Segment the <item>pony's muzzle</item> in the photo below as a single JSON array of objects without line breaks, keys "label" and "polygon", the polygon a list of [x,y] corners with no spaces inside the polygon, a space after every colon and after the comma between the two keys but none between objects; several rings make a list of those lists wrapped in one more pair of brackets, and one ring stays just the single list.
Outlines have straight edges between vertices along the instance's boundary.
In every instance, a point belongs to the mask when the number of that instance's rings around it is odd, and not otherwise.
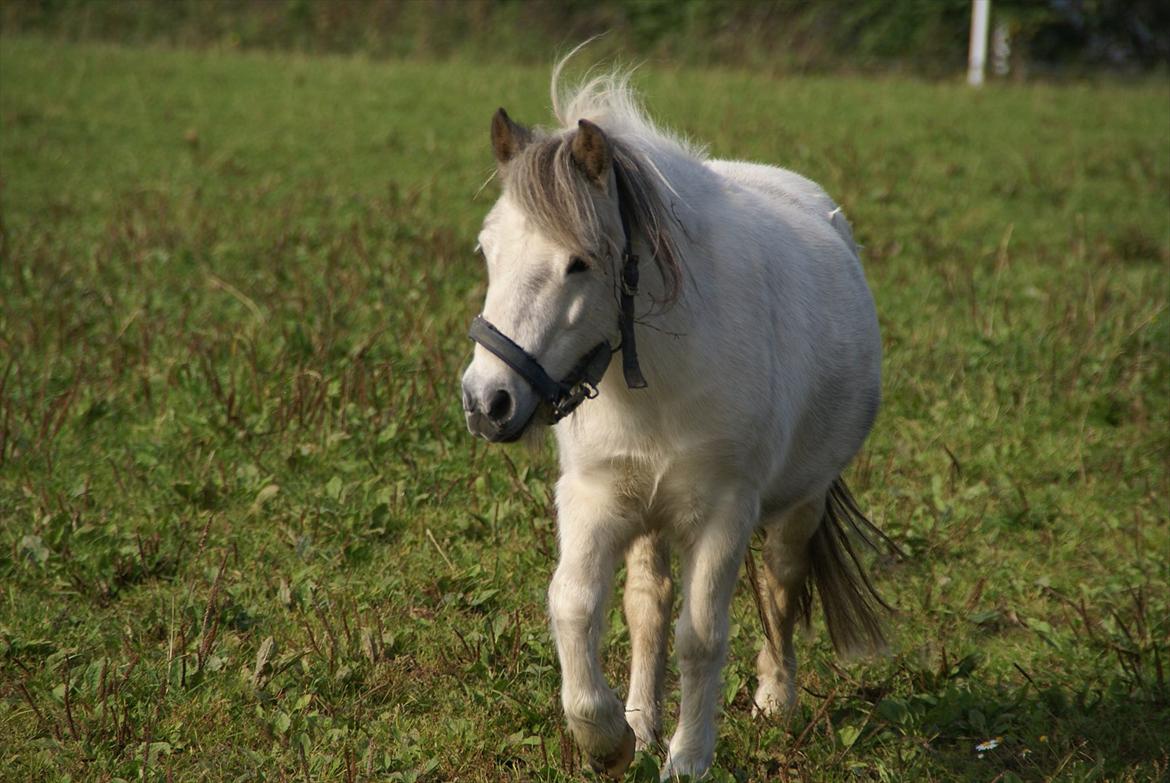
[{"label": "pony's muzzle", "polygon": [[474,434],[487,437],[504,429],[511,417],[514,406],[512,397],[506,389],[497,389],[491,392],[487,400],[481,400],[465,388],[463,392],[463,404],[469,430]]},{"label": "pony's muzzle", "polygon": [[507,388],[497,387],[480,390],[466,377],[463,382],[462,399],[467,427],[470,432],[491,442],[511,442],[519,439],[532,417],[534,405],[527,404],[522,396]]}]

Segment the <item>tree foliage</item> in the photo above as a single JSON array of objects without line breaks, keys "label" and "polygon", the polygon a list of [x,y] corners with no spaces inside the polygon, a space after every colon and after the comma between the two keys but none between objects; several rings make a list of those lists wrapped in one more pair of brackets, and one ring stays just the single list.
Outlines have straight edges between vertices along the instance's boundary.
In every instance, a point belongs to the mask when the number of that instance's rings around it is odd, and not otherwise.
[{"label": "tree foliage", "polygon": [[[931,74],[951,73],[964,67],[971,0],[761,0],[749,3],[738,0],[386,0],[243,0],[231,3],[215,0],[7,0],[0,9],[1,29],[74,39],[363,54],[378,57],[447,57],[460,55],[510,61],[547,61],[551,53],[593,35],[607,34],[598,49],[691,64],[746,66],[778,71],[909,70]],[[1035,70],[1110,68],[1134,71],[1164,67],[1170,59],[1170,5],[1157,0],[995,0],[992,23],[1005,22],[1011,30],[1016,61]]]}]

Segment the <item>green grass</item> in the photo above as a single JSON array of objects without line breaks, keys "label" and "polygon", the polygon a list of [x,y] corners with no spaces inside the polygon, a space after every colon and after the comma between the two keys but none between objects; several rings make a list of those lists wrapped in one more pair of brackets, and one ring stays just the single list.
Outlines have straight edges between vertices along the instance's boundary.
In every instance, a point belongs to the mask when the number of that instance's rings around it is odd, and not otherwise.
[{"label": "green grass", "polygon": [[[552,454],[488,448],[469,439],[460,417],[457,378],[470,350],[463,331],[484,295],[483,273],[471,252],[476,225],[492,201],[487,121],[498,104],[526,122],[546,118],[546,70],[113,48],[0,38],[0,764],[13,779],[556,781],[588,777],[563,727],[543,597],[555,559]],[[782,79],[645,67],[638,80],[655,115],[724,155],[779,163],[818,179],[847,207],[864,250],[886,342],[885,410],[849,478],[860,500],[909,555],[874,563],[878,585],[899,608],[889,657],[845,663],[832,657],[820,624],[800,637],[802,708],[787,722],[753,722],[747,709],[759,630],[747,590],[736,595],[715,780],[1151,780],[1170,772],[1170,312],[1170,105],[1166,83],[1002,86],[984,91],[904,80]],[[606,671],[622,690],[629,636],[615,610]],[[633,779],[654,780],[657,758],[643,756]]]}]

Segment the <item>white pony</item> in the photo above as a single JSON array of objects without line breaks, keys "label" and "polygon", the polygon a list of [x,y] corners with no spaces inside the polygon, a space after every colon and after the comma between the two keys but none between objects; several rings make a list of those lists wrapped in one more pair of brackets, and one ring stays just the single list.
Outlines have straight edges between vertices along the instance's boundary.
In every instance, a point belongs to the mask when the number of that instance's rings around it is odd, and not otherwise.
[{"label": "white pony", "polygon": [[[638,749],[658,747],[672,588],[669,546],[680,552],[682,604],[674,638],[682,690],[678,722],[667,748],[663,777],[705,774],[713,761],[731,597],[754,530],[764,531],[762,579],[751,569],[765,631],[757,662],[756,712],[767,716],[795,705],[796,664],[792,638],[797,617],[807,616],[815,582],[836,648],[879,648],[878,597],[865,577],[845,532],[874,533],[838,477],[864,441],[879,408],[881,347],[876,314],[847,221],[821,187],[796,173],[765,165],[715,160],[654,126],[637,106],[623,74],[602,74],[564,95],[557,85],[562,62],[552,73],[553,107],[560,129],[545,131],[521,127],[501,109],[493,118],[491,139],[503,188],[478,237],[490,281],[482,314],[472,327],[475,355],[463,378],[463,403],[470,432],[494,442],[515,441],[554,422],[562,473],[556,488],[560,558],[549,590],[549,610],[563,677],[562,703],[571,732],[599,772],[619,778]],[[615,571],[623,556],[628,567],[624,601],[633,651],[628,696],[624,706],[604,679],[598,654]],[[621,350],[626,377],[605,367],[616,350]]]}]

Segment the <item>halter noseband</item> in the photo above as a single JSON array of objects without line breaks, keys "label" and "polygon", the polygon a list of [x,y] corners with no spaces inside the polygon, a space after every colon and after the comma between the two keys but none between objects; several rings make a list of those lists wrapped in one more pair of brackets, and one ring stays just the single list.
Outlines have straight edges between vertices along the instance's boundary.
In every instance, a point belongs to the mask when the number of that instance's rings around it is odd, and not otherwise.
[{"label": "halter noseband", "polygon": [[[597,387],[605,373],[615,350],[604,339],[582,357],[566,377],[559,381],[553,379],[536,359],[482,316],[477,315],[470,326],[469,337],[496,356],[520,375],[551,408],[554,423],[573,412],[583,401],[597,396]],[[639,259],[632,251],[632,237],[627,206],[631,201],[628,183],[616,162],[613,169],[617,186],[618,204],[624,238],[620,284],[620,310],[618,322],[624,379],[630,389],[646,388],[647,384],[641,372],[637,356],[634,326],[634,303],[639,282]]]}]

